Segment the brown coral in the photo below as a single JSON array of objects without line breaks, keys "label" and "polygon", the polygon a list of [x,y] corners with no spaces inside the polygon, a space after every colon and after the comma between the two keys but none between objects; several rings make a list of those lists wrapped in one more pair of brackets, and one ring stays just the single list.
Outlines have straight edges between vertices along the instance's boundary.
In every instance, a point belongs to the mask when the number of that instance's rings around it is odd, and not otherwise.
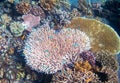
[{"label": "brown coral", "polygon": [[103,66],[109,67],[116,72],[118,69],[118,64],[116,58],[117,57],[109,53],[104,51],[99,51],[101,52],[97,52],[96,55],[96,61],[100,63],[101,63],[102,67]]},{"label": "brown coral", "polygon": [[40,5],[44,10],[48,10],[48,11],[53,9],[55,7],[61,7],[61,6],[66,8],[69,9],[70,9],[70,5],[67,0],[40,0]]},{"label": "brown coral", "polygon": [[30,12],[31,6],[29,3],[25,2],[22,2],[18,4],[17,3],[16,8],[17,12],[21,14],[28,14]]},{"label": "brown coral", "polygon": [[70,21],[72,22],[65,27],[70,27],[79,29],[87,34],[90,38],[92,47],[92,51],[95,52],[102,50],[106,50],[111,53],[115,54],[119,52],[120,52],[120,39],[117,33],[109,26],[98,21],[94,19],[88,19],[77,17],[79,18],[74,18]]},{"label": "brown coral", "polygon": [[40,3],[41,7],[45,10],[52,10],[54,7],[57,1],[58,0],[40,0]]},{"label": "brown coral", "polygon": [[61,70],[63,71],[57,73],[53,75],[53,78],[51,83],[89,83],[93,81],[94,80],[96,80],[95,75],[95,74],[90,71],[82,72],[78,72],[80,71],[73,70],[69,68],[65,69]]},{"label": "brown coral", "polygon": [[79,61],[81,62],[75,62],[74,67],[73,69],[68,67],[63,68],[61,72],[57,72],[55,75],[54,73],[52,81],[54,83],[88,83],[92,82],[93,83],[95,79],[97,82],[98,79],[96,75],[95,77],[95,74],[90,70],[92,70],[92,66],[90,65],[88,61],[83,61],[85,62]]}]

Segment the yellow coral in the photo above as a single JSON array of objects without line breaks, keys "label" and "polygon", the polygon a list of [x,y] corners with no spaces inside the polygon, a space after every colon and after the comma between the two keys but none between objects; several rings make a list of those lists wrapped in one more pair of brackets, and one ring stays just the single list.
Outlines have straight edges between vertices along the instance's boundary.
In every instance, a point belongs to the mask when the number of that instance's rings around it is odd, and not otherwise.
[{"label": "yellow coral", "polygon": [[113,54],[118,54],[116,53],[120,52],[120,38],[116,32],[109,26],[94,19],[90,19],[78,17],[76,18],[74,18],[70,21],[72,22],[64,27],[70,27],[79,29],[87,34],[90,38],[91,43],[92,47],[91,51],[92,50],[94,52],[100,51],[103,50],[107,51]]},{"label": "yellow coral", "polygon": [[82,71],[82,72],[86,72],[87,71],[85,70],[90,71],[92,68],[88,61],[82,62],[81,60],[80,62],[76,62],[75,65],[75,70]]}]

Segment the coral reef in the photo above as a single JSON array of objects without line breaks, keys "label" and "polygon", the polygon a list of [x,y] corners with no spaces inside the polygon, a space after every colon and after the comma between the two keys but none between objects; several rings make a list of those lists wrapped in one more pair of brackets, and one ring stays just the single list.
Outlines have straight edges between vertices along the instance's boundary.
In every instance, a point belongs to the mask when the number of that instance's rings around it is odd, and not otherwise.
[{"label": "coral reef", "polygon": [[21,36],[25,28],[25,26],[23,26],[21,22],[17,21],[19,22],[13,22],[11,23],[9,29],[10,27],[10,30],[13,35],[13,36],[17,37]]},{"label": "coral reef", "polygon": [[74,28],[79,29],[84,32],[90,37],[91,45],[92,48],[91,48],[93,52],[96,52],[101,50],[105,50],[113,54],[119,53],[120,51],[120,40],[118,34],[109,26],[98,21],[97,20],[84,18],[78,17],[79,18],[75,18],[70,21],[72,22],[65,27],[70,27]]},{"label": "coral reef", "polygon": [[12,35],[7,31],[9,30],[5,30],[0,27],[0,55],[3,56],[7,51],[9,47],[10,41],[12,39]]},{"label": "coral reef", "polygon": [[31,14],[25,14],[27,15],[23,15],[22,18],[24,20],[23,25],[26,26],[26,30],[31,31],[33,27],[35,27],[40,24],[40,22],[41,18],[39,16],[35,16]]},{"label": "coral reef", "polygon": [[29,3],[25,2],[21,2],[22,3],[18,3],[16,6],[16,9],[18,13],[23,14],[28,14],[30,12],[31,6]]},{"label": "coral reef", "polygon": [[94,80],[96,81],[92,83],[119,83],[118,80],[117,72],[115,72],[110,68],[105,66],[98,72],[96,72],[97,77],[98,75],[99,80]]},{"label": "coral reef", "polygon": [[30,13],[36,16],[40,16],[40,18],[45,18],[45,14],[41,7],[39,6],[33,6],[30,11]]},{"label": "coral reef", "polygon": [[10,24],[11,19],[12,21],[11,16],[10,18],[7,14],[3,14],[1,17],[1,22],[3,25],[7,25]]},{"label": "coral reef", "polygon": [[113,55],[108,52],[104,51],[100,51],[100,52],[95,53],[96,57],[96,61],[100,63],[101,63],[102,66],[105,66],[110,68],[116,72],[118,69],[118,65],[117,61],[116,56]]},{"label": "coral reef", "polygon": [[95,54],[91,51],[85,51],[81,53],[80,52],[80,57],[83,58],[84,61],[87,61],[85,60],[89,61],[90,64],[94,66],[95,65],[95,61],[96,59]]},{"label": "coral reef", "polygon": [[51,20],[54,24],[54,29],[57,30],[62,29],[64,25],[71,23],[70,22],[71,17],[72,18],[70,14],[70,12],[59,10],[61,9],[56,9],[52,10],[50,14],[51,14],[51,17],[50,22]]},{"label": "coral reef", "polygon": [[75,64],[75,68],[74,69],[68,68],[68,67],[63,69],[59,72],[55,73],[53,76],[52,82],[50,83],[93,83],[93,81],[97,80],[97,79],[94,73],[88,70],[92,69],[91,68],[90,64],[87,62],[86,62],[82,64],[81,63],[77,63]]},{"label": "coral reef", "polygon": [[50,1],[46,0],[40,0],[40,6],[45,10],[49,11],[55,8],[56,7],[64,6],[65,7],[68,9],[70,9],[70,8],[69,4],[67,0],[48,0]]},{"label": "coral reef", "polygon": [[78,53],[80,53],[86,50],[89,50],[90,48],[90,44],[89,39],[86,34],[78,30],[67,28],[69,29],[63,29],[58,33],[54,32],[56,31],[48,28],[48,26],[46,29],[46,26],[41,27],[43,28],[38,29],[30,34],[26,42],[25,48],[24,49],[25,57],[27,62],[26,63],[35,70],[39,72],[44,72],[50,74],[48,73],[53,73],[57,72],[57,71],[62,69],[62,67],[67,61],[68,58],[69,60],[69,56],[73,56]]}]

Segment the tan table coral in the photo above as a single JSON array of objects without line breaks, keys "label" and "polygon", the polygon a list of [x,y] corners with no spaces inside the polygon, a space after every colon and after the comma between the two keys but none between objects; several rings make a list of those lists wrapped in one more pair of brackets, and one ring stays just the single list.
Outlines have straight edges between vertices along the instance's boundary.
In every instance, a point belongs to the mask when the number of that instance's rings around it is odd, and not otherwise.
[{"label": "tan table coral", "polygon": [[70,27],[79,29],[87,34],[90,38],[91,43],[92,47],[91,49],[94,53],[95,52],[102,50],[106,50],[111,53],[114,54],[118,54],[116,53],[120,52],[120,38],[116,32],[112,29],[113,28],[109,26],[94,19],[90,19],[78,17],[72,19],[70,24],[69,24],[64,27]]}]

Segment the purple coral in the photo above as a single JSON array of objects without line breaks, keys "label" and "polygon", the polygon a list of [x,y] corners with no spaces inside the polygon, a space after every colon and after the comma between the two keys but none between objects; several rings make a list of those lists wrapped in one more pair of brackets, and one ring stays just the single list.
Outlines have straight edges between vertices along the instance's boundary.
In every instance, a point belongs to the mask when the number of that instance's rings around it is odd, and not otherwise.
[{"label": "purple coral", "polygon": [[35,31],[30,34],[26,42],[26,44],[24,50],[25,58],[27,62],[27,64],[35,70],[39,72],[43,72],[48,73],[48,74],[57,72],[57,71],[62,69],[64,64],[67,63],[69,57],[74,55],[78,53],[80,53],[86,50],[89,50],[91,46],[90,47],[90,42],[88,36],[84,33],[79,30],[71,29],[69,28],[63,29],[58,33],[55,32],[55,30],[52,30],[48,28],[44,27],[43,28],[39,28]]},{"label": "purple coral", "polygon": [[95,54],[89,50],[87,51],[83,51],[85,52],[80,53],[80,57],[84,59],[82,60],[86,60],[90,62],[89,63],[92,65],[95,65],[95,61],[96,57],[95,59]]},{"label": "purple coral", "polygon": [[23,15],[22,18],[24,20],[23,25],[26,25],[28,31],[31,31],[33,27],[35,27],[40,24],[40,22],[41,18],[39,16],[35,16],[31,14],[25,14],[27,15]]}]

